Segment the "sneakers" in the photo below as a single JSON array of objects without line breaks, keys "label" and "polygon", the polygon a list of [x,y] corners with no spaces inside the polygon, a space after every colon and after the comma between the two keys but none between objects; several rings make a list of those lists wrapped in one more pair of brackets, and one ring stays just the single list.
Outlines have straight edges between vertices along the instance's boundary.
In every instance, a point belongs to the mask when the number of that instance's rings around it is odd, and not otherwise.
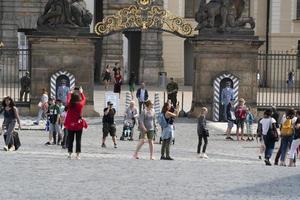
[{"label": "sneakers", "polygon": [[260,155],[258,156],[259,160],[262,160],[262,156]]},{"label": "sneakers", "polygon": [[229,140],[233,141],[233,138],[229,136],[229,137],[224,138],[227,140]]},{"label": "sneakers", "polygon": [[8,146],[4,146],[3,150],[4,148],[4,151],[8,151]]},{"label": "sneakers", "polygon": [[174,159],[170,157],[166,157],[165,160],[174,160]]},{"label": "sneakers", "polygon": [[70,159],[72,158],[70,153],[67,158]]},{"label": "sneakers", "polygon": [[271,166],[272,165],[269,159],[265,159],[265,162],[266,166]]},{"label": "sneakers", "polygon": [[208,159],[209,157],[204,153],[203,152],[203,157],[204,159]]},{"label": "sneakers", "polygon": [[201,154],[203,153],[199,154],[199,158],[203,158],[203,154]]},{"label": "sneakers", "polygon": [[114,148],[116,149],[117,148],[117,144],[114,144]]},{"label": "sneakers", "polygon": [[46,142],[45,145],[51,145],[51,143],[50,142]]},{"label": "sneakers", "polygon": [[81,158],[78,154],[76,157],[76,160],[81,160]]},{"label": "sneakers", "polygon": [[106,148],[106,146],[103,142],[101,146],[102,148]]},{"label": "sneakers", "polygon": [[165,156],[161,156],[160,160],[166,160],[166,157]]},{"label": "sneakers", "polygon": [[286,163],[281,161],[279,165],[279,166],[283,166],[286,167]]},{"label": "sneakers", "polygon": [[12,152],[13,151],[15,151],[15,146],[10,146],[12,147],[8,150]]}]

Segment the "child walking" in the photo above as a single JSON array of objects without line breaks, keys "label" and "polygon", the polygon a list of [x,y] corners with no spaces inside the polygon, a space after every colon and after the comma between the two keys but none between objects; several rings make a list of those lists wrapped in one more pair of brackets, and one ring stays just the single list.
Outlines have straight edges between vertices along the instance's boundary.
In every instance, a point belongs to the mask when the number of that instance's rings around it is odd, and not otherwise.
[{"label": "child walking", "polygon": [[253,134],[253,130],[254,116],[251,112],[251,108],[249,106],[247,109],[246,123],[247,133],[247,141],[253,141],[254,139]]},{"label": "child walking", "polygon": [[[197,152],[200,158],[203,158],[208,159],[208,157],[206,154],[206,150],[208,142],[209,133],[206,126],[206,117],[208,110],[206,107],[202,107],[200,113],[200,115],[198,119],[197,134],[198,132],[198,145]],[[202,149],[202,153],[201,154],[202,139],[204,140],[204,144]]]}]

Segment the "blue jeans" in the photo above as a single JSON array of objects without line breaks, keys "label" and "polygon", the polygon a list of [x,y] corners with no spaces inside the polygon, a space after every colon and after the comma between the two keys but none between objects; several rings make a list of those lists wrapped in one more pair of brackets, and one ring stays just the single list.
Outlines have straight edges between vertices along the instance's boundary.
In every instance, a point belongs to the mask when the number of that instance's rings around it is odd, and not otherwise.
[{"label": "blue jeans", "polygon": [[293,138],[293,136],[283,136],[281,139],[281,150],[280,161],[283,162],[285,161],[285,159],[288,148],[290,148]]},{"label": "blue jeans", "polygon": [[265,144],[265,159],[270,159],[272,155],[275,145],[275,141],[270,140],[268,136],[267,135],[263,135],[263,139]]}]

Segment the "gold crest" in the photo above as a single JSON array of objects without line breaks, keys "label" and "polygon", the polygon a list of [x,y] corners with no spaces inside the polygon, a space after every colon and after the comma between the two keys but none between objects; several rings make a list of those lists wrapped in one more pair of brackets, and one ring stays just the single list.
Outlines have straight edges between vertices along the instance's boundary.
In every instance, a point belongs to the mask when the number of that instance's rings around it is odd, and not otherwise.
[{"label": "gold crest", "polygon": [[139,0],[139,3],[144,6],[149,5],[150,4],[150,0]]}]

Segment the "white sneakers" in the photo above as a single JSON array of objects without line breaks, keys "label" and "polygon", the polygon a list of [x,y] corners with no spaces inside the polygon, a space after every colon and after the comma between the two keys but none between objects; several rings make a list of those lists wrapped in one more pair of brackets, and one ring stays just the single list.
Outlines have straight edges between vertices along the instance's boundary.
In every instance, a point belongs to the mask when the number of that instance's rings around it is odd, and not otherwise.
[{"label": "white sneakers", "polygon": [[199,156],[199,158],[209,159],[207,158],[209,158],[205,153],[201,153]]},{"label": "white sneakers", "polygon": [[3,150],[4,148],[4,151],[8,151],[8,149],[9,151],[8,146],[4,146]]},{"label": "white sneakers", "polygon": [[9,146],[4,146],[3,150],[4,148],[4,151],[11,151],[9,152],[15,151],[15,146],[13,146],[10,148],[7,147]]}]

